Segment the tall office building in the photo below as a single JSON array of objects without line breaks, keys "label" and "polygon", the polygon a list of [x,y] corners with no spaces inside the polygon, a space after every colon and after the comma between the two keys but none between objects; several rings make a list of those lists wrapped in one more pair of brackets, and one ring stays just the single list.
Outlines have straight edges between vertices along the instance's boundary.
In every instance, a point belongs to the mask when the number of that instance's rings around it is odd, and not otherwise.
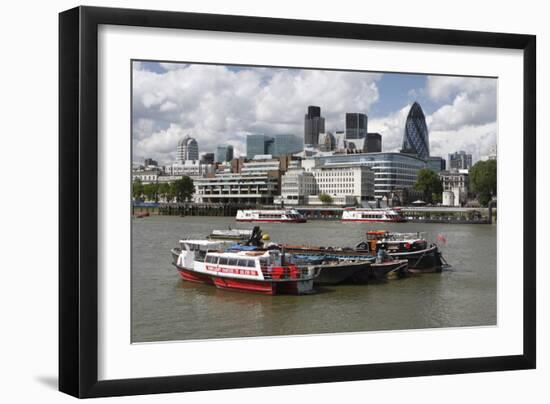
[{"label": "tall office building", "polygon": [[203,153],[201,156],[201,162],[205,164],[214,164],[215,160],[215,153]]},{"label": "tall office building", "polygon": [[158,166],[158,162],[157,161],[152,159],[153,158],[146,158],[144,161],[144,165],[145,167],[152,166]]},{"label": "tall office building", "polygon": [[414,102],[410,110],[406,120],[403,141],[402,153],[415,154],[424,159],[429,158],[429,141],[428,130],[424,114],[420,106],[417,102]]},{"label": "tall office building", "polygon": [[468,154],[464,151],[458,151],[449,155],[449,169],[452,170],[468,169],[472,167],[472,155]]},{"label": "tall office building", "polygon": [[300,137],[290,134],[278,134],[273,136],[273,145],[267,154],[271,154],[275,157],[297,153],[302,151],[304,147],[303,145],[303,141]]},{"label": "tall office building", "polygon": [[261,134],[247,135],[247,159],[252,159],[258,155],[266,155],[268,154],[277,157],[285,155],[297,153],[303,150],[303,144],[302,139],[297,136],[290,134],[277,134],[272,137]]},{"label": "tall office building", "polygon": [[216,162],[220,163],[227,162],[231,161],[233,158],[233,146],[231,145],[221,145],[217,147],[216,154]]},{"label": "tall office building", "polygon": [[197,141],[193,138],[188,135],[186,135],[183,139],[178,142],[177,151],[177,159],[180,163],[184,163],[185,161],[194,160],[199,160],[199,150]]},{"label": "tall office building", "polygon": [[267,152],[272,148],[273,138],[263,134],[252,134],[246,136],[246,155],[247,159],[253,159],[255,155],[260,155],[271,154]]},{"label": "tall office building", "polygon": [[304,123],[304,144],[307,145],[317,146],[318,142],[319,134],[325,132],[325,121],[323,117],[321,117],[321,111],[320,107],[316,106],[308,106],[308,111],[305,116]]},{"label": "tall office building", "polygon": [[378,133],[367,133],[366,148],[365,152],[370,153],[377,152],[381,152],[382,150],[382,139],[380,134]]},{"label": "tall office building", "polygon": [[434,172],[438,173],[446,170],[446,160],[441,157],[437,156],[431,156],[426,159],[427,164],[427,168],[431,168]]},{"label": "tall office building", "polygon": [[368,124],[368,118],[366,114],[360,113],[347,113],[345,118],[346,122],[346,139],[361,139],[366,137],[368,132],[367,128]]}]

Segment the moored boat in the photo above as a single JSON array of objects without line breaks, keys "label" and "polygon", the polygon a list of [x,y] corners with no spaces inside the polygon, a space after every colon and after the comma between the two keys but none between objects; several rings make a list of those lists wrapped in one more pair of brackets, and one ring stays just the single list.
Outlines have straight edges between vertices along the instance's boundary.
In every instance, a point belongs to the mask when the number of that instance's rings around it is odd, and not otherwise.
[{"label": "moored boat", "polygon": [[366,239],[355,246],[355,251],[371,254],[376,254],[381,250],[385,250],[393,259],[406,259],[408,262],[408,271],[412,273],[423,272],[441,272],[443,266],[442,257],[437,245],[433,243],[429,243],[422,237],[420,233],[400,233],[381,230],[379,231],[368,231],[366,234]]},{"label": "moored boat", "polygon": [[405,222],[406,220],[397,210],[391,209],[382,209],[360,208],[348,208],[343,211],[342,216],[342,222]]},{"label": "moored boat", "polygon": [[313,292],[313,282],[315,278],[319,274],[319,270],[313,267],[299,266],[292,262],[291,258],[277,250],[239,251],[229,251],[223,242],[206,240],[180,240],[180,248],[172,249],[172,262],[176,267],[182,279],[189,281],[215,285],[217,288],[272,295],[277,294],[305,294]]},{"label": "moored boat", "polygon": [[351,279],[351,282],[356,283],[366,283],[374,281],[380,281],[397,278],[404,276],[408,273],[408,260],[404,259],[390,259],[379,262],[378,260],[371,263],[367,271],[359,271],[354,274]]},{"label": "moored boat", "polygon": [[380,249],[385,250],[392,259],[406,259],[408,263],[407,271],[411,273],[432,272],[441,272],[444,260],[437,245],[433,243],[429,243],[418,233],[397,233],[385,231],[369,231],[367,234],[367,239],[359,243],[354,247],[330,247],[299,245],[280,244],[280,247],[285,249],[287,252],[297,254],[327,254],[339,256],[360,257],[376,256]]},{"label": "moored boat", "polygon": [[296,261],[305,265],[311,265],[320,271],[319,276],[314,279],[315,284],[324,285],[335,285],[347,282],[351,280],[356,273],[367,273],[374,258],[369,256],[361,257],[349,257],[311,254],[295,254],[293,256]]},{"label": "moored boat", "polygon": [[249,240],[253,233],[253,229],[229,229],[225,230],[214,230],[206,237],[210,240],[218,240],[239,241],[245,241]]},{"label": "moored boat", "polygon": [[243,222],[253,222],[276,223],[304,223],[307,221],[304,215],[294,209],[275,209],[271,210],[237,210],[236,220]]}]

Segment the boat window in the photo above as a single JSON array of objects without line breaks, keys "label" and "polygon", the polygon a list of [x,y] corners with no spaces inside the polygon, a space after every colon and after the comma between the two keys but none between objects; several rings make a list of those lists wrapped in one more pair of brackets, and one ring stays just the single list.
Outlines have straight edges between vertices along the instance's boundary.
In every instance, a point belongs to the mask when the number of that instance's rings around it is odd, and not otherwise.
[{"label": "boat window", "polygon": [[219,261],[219,265],[227,265],[228,261],[228,259],[223,257],[220,257]]},{"label": "boat window", "polygon": [[228,261],[228,265],[235,266],[237,265],[237,259],[233,258],[229,258]]},{"label": "boat window", "polygon": [[207,256],[206,262],[209,263],[216,264],[218,260],[218,257],[214,256]]},{"label": "boat window", "polygon": [[250,267],[254,268],[256,265],[255,266],[255,261],[253,260],[247,260],[247,266]]},{"label": "boat window", "polygon": [[200,251],[200,249],[196,255],[195,260],[199,262],[204,262],[206,255],[207,254],[203,251]]},{"label": "boat window", "polygon": [[248,266],[247,265],[248,260],[244,259],[239,259],[237,263],[237,266],[244,267]]},{"label": "boat window", "polygon": [[268,266],[269,264],[269,262],[267,258],[260,258],[260,266],[263,267]]}]

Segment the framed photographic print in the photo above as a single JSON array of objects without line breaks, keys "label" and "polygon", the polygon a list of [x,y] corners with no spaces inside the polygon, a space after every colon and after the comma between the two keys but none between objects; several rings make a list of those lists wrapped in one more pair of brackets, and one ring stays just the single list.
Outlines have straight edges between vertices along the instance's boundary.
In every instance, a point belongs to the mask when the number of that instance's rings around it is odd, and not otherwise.
[{"label": "framed photographic print", "polygon": [[525,369],[535,368],[535,207],[536,37],[525,35],[174,12],[80,7],[60,13],[60,364],[59,389],[78,398]]}]

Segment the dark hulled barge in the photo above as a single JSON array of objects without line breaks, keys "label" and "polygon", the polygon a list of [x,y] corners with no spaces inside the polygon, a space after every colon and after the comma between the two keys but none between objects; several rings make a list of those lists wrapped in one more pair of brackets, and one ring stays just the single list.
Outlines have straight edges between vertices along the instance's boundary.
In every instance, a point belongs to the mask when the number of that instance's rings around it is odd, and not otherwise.
[{"label": "dark hulled barge", "polygon": [[443,260],[441,254],[437,245],[433,243],[428,243],[426,239],[422,238],[421,233],[401,233],[385,231],[368,231],[366,234],[366,239],[355,246],[355,251],[371,254],[376,254],[381,250],[387,252],[389,256],[395,259],[406,259],[408,262],[408,268],[410,272],[441,272],[443,265]]},{"label": "dark hulled barge", "polygon": [[315,254],[328,254],[338,256],[369,257],[376,256],[380,250],[385,251],[392,258],[396,260],[408,260],[408,271],[412,273],[418,273],[441,272],[443,265],[443,259],[437,245],[432,243],[429,243],[421,237],[420,233],[399,233],[384,231],[369,231],[366,235],[366,240],[359,242],[354,248],[348,247],[339,248],[298,245],[281,245],[288,253]]}]

